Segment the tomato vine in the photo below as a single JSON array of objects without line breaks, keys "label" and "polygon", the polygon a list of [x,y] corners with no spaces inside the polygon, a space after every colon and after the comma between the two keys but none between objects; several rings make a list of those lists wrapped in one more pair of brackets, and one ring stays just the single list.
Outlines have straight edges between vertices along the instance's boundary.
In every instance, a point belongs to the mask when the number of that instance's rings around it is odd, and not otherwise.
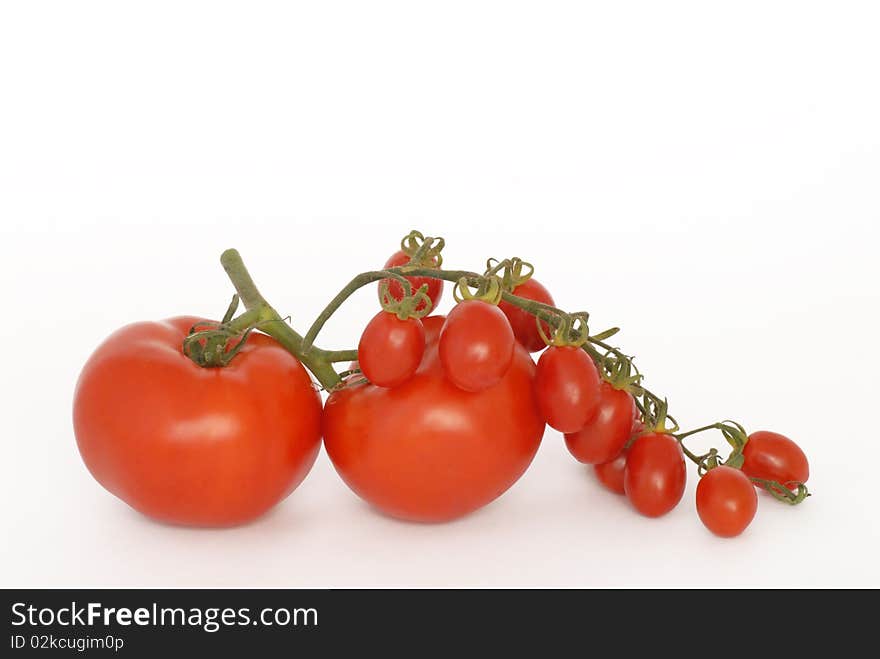
[{"label": "tomato vine", "polygon": [[[489,258],[485,272],[441,269],[444,240],[412,231],[401,242],[401,250],[409,260],[406,264],[361,273],[352,278],[327,304],[303,335],[298,334],[260,293],[237,250],[225,250],[220,260],[236,291],[236,296],[222,322],[215,327],[194,327],[185,341],[184,352],[201,366],[222,366],[232,359],[251,331],[257,329],[269,335],[304,364],[325,390],[332,391],[344,386],[343,377],[352,371],[337,372],[334,363],[356,361],[359,353],[353,349],[329,350],[319,348],[315,343],[324,325],[352,294],[364,286],[377,282],[391,283],[402,291],[402,296],[428,306],[424,313],[430,312],[430,300],[421,289],[414,292],[410,279],[451,281],[467,297],[494,297],[493,304],[500,301],[534,316],[540,334],[548,344],[580,346],[590,356],[605,381],[632,394],[645,434],[658,433],[674,436],[685,456],[695,464],[701,476],[721,465],[741,470],[744,460],[743,453],[749,438],[741,424],[727,420],[680,432],[679,423],[669,414],[667,401],[644,386],[643,379],[632,358],[607,341],[620,331],[614,327],[592,335],[588,328],[589,314],[583,311],[571,313],[549,304],[517,295],[512,291],[529,279],[534,271],[532,265],[516,257],[499,261]],[[761,486],[782,502],[800,504],[810,494],[802,481],[785,483],[750,476],[751,481]],[[724,462],[715,447],[702,454],[693,453],[685,444],[685,439],[710,430],[719,431],[732,449]],[[232,317],[239,299],[246,310],[238,317]],[[547,336],[545,327],[552,328],[553,338]],[[638,437],[634,437],[627,444],[628,449]]]}]

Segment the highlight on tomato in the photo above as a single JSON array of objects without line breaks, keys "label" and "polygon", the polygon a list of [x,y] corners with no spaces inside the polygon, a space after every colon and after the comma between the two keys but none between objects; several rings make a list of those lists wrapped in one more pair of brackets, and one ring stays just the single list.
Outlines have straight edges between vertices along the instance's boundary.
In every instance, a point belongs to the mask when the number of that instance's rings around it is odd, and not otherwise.
[{"label": "highlight on tomato", "polygon": [[199,526],[233,526],[254,520],[290,494],[308,474],[320,448],[321,400],[301,362],[273,339],[255,331],[233,347],[193,344],[194,351],[230,359],[225,366],[200,367],[182,348],[191,328],[217,326],[215,322],[192,317],[178,317],[158,322],[137,322],[116,331],[96,349],[82,369],[74,394],[73,417],[77,446],[86,465],[99,484],[140,512],[164,523]]}]

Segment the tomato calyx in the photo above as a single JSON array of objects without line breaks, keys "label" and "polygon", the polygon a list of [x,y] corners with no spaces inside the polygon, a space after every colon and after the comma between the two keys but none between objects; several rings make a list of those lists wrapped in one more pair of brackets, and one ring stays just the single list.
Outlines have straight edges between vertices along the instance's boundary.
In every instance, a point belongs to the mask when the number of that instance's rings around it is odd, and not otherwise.
[{"label": "tomato calyx", "polygon": [[445,240],[441,237],[424,236],[420,231],[413,230],[403,237],[400,244],[400,250],[410,258],[409,263],[401,267],[402,270],[422,268],[426,267],[439,269],[442,265],[442,251],[445,245]]},{"label": "tomato calyx", "polygon": [[632,360],[620,357],[614,351],[608,351],[598,363],[601,378],[615,389],[625,391],[636,397],[644,396],[644,390],[640,385],[643,377]]},{"label": "tomato calyx", "polygon": [[649,392],[644,390],[641,400],[636,399],[636,403],[641,415],[640,421],[643,429],[642,433],[670,434],[679,438],[675,434],[679,429],[679,424],[668,412],[668,403],[666,399],[661,400]]},{"label": "tomato calyx", "polygon": [[231,329],[229,324],[238,307],[239,301],[239,295],[235,294],[221,322],[215,325],[207,322],[199,323],[192,326],[183,342],[182,352],[197,365],[204,368],[215,368],[227,366],[245,344],[248,336],[255,326],[248,327],[242,332]]},{"label": "tomato calyx", "polygon": [[[796,505],[802,502],[811,495],[805,483],[798,481],[790,481],[786,483],[781,483],[777,481],[767,480],[754,477],[749,477],[750,481],[754,484],[760,485],[775,498],[780,501],[792,505]],[[796,487],[796,490],[792,490],[791,487]]]},{"label": "tomato calyx", "polygon": [[215,324],[207,321],[199,322],[192,326],[183,341],[182,353],[201,368],[219,368],[226,367],[245,345],[251,333],[269,323],[282,321],[271,319],[261,319],[258,313],[246,312],[233,321],[233,317],[239,305],[239,295],[235,294],[221,321]]},{"label": "tomato calyx", "polygon": [[[740,470],[744,462],[743,450],[748,440],[748,436],[743,426],[735,421],[725,420],[685,432],[677,434],[676,437],[682,445],[683,449],[688,457],[697,464],[700,477],[710,470],[722,464]],[[719,430],[732,449],[728,459],[722,462],[719,458],[717,449],[713,448],[704,455],[695,455],[686,449],[683,443],[684,439],[709,430]]]},{"label": "tomato calyx", "polygon": [[[540,309],[536,315],[536,322],[539,334],[547,346],[564,347],[568,346],[580,348],[586,345],[590,339],[588,322],[590,313],[584,311],[571,313],[559,311],[550,312]],[[544,328],[545,322],[548,327],[553,328],[549,337]]]},{"label": "tomato calyx", "polygon": [[514,257],[500,261],[493,258],[487,260],[486,268],[483,277],[499,276],[504,291],[511,292],[517,287],[528,281],[534,275],[534,268],[532,264],[524,261],[518,257]]},{"label": "tomato calyx", "polygon": [[433,304],[428,292],[428,287],[426,283],[414,291],[407,281],[403,287],[403,295],[399,299],[392,295],[388,281],[384,279],[380,285],[380,302],[382,309],[386,312],[396,315],[398,319],[405,320],[412,318],[420,319],[431,312]]},{"label": "tomato calyx", "polygon": [[[453,296],[457,303],[470,300],[478,300],[496,306],[501,300],[504,291],[500,277],[496,275],[491,275],[475,278],[462,277],[457,281],[453,291]],[[472,287],[476,290],[472,292]]]}]

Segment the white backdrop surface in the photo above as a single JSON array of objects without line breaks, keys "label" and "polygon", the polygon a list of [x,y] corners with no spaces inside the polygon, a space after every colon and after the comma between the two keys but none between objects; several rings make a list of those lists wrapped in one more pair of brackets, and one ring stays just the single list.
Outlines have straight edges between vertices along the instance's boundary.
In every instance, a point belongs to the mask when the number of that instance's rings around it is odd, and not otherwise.
[{"label": "white backdrop surface", "polygon": [[[445,2],[441,3],[149,3],[6,3],[0,10],[0,240],[5,319],[1,324],[3,431],[0,447],[0,586],[880,586],[880,530],[874,469],[880,224],[880,86],[876,85],[878,8],[870,3],[741,2],[589,3]],[[323,453],[305,483],[273,512],[245,528],[205,531],[158,525],[136,514],[93,482],[76,452],[70,413],[74,382],[87,356],[106,335],[125,322],[182,314],[221,315],[232,291],[216,259],[225,247],[238,246],[266,297],[301,330],[352,274],[381,265],[409,228],[447,237],[446,264],[478,269],[488,256],[530,259],[562,307],[590,310],[596,327],[620,325],[619,345],[636,356],[651,388],[668,395],[676,416],[688,427],[729,417],[792,436],[810,455],[813,498],[793,509],[761,496],[757,519],[741,538],[715,539],[699,523],[693,507],[694,471],[681,506],[658,521],[640,517],[569,457],[559,434],[549,429],[533,466],[503,498],[467,518],[445,525],[411,525],[379,516],[347,490]],[[351,348],[376,305],[373,290],[357,294],[322,334],[321,344]]]}]

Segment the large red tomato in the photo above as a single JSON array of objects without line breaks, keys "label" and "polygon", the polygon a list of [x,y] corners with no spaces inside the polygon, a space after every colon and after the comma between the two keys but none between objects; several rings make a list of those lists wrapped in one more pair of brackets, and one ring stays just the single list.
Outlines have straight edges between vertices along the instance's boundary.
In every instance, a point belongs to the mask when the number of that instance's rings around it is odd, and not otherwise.
[{"label": "large red tomato", "polygon": [[477,393],[464,391],[446,379],[438,357],[437,339],[442,316],[423,319],[428,343],[422,364],[414,376],[394,389],[377,387],[369,383],[351,384],[331,394],[324,408],[324,441],[329,457],[346,483],[360,496],[386,514],[413,521],[436,522],[460,517],[487,504],[507,490],[524,473],[539,447],[544,428],[532,391],[535,367],[527,351],[517,344],[510,368],[497,385]]},{"label": "large red tomato", "polygon": [[77,384],[74,401],[74,427],[79,450],[90,472],[105,488],[145,515],[170,523],[205,526],[227,526],[247,522],[261,515],[289,494],[303,480],[314,462],[320,444],[321,400],[302,364],[268,336],[254,333],[226,368],[201,368],[182,353],[182,342],[191,326],[201,319],[181,317],[159,322],[139,322],[120,329],[101,344],[86,363]]}]

